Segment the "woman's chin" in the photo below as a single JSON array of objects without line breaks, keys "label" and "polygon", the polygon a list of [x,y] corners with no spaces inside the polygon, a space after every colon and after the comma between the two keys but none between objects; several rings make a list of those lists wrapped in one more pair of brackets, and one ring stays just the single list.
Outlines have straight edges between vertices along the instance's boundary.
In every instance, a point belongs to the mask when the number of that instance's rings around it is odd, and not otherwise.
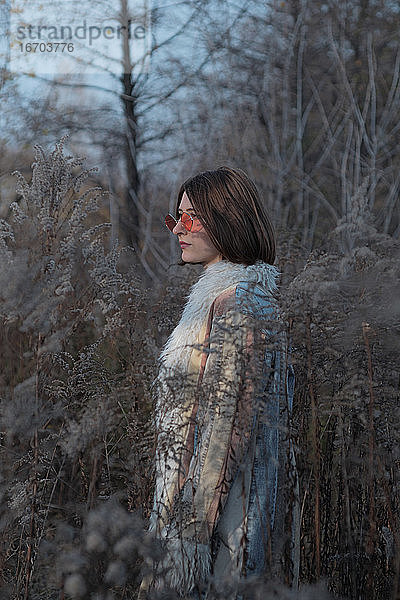
[{"label": "woman's chin", "polygon": [[182,248],[182,252],[181,256],[183,261],[187,262],[191,262],[191,254],[189,249],[189,252],[187,248]]},{"label": "woman's chin", "polygon": [[191,252],[186,249],[182,249],[181,260],[186,263],[191,264],[197,264],[201,262],[197,257],[191,256]]}]

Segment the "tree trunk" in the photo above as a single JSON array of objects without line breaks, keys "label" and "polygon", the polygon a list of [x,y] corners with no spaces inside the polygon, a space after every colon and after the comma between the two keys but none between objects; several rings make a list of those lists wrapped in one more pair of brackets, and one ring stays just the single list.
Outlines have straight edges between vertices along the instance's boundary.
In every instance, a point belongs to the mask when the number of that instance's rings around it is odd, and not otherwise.
[{"label": "tree trunk", "polygon": [[121,237],[123,237],[124,241],[135,248],[138,248],[140,244],[139,214],[137,201],[140,185],[140,180],[137,163],[137,131],[136,108],[136,99],[134,96],[134,86],[131,73],[124,73],[121,78],[123,85],[123,91],[124,97],[130,97],[124,99],[124,107],[126,126],[126,134],[124,148],[126,171],[126,190],[123,205],[120,210],[119,224]]},{"label": "tree trunk", "polygon": [[137,119],[136,114],[137,98],[135,94],[135,82],[130,50],[130,26],[131,20],[128,7],[128,0],[120,0],[120,23],[124,26],[122,39],[123,49],[123,73],[121,77],[123,88],[123,97],[126,128],[124,149],[126,174],[126,189],[122,207],[120,209],[119,223],[120,235],[124,242],[136,249],[140,247],[140,235],[138,202],[137,202],[140,184],[137,162]]}]

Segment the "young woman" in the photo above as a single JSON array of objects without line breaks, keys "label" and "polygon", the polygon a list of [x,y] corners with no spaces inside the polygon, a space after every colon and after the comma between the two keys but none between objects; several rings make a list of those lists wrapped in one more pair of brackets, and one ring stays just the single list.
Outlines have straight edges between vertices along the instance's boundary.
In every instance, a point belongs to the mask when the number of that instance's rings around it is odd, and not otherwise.
[{"label": "young woman", "polygon": [[[273,228],[253,182],[240,170],[221,167],[194,176],[183,183],[179,192],[175,216],[166,216],[166,225],[177,237],[182,251],[182,263],[201,263],[205,270],[190,291],[180,322],[170,336],[160,356],[160,371],[155,383],[157,443],[156,460],[156,483],[150,529],[163,541],[164,557],[142,583],[140,599],[149,588],[171,587],[181,595],[196,595],[201,589],[207,597],[207,589],[225,590],[244,576],[264,573],[279,576],[284,550],[289,558],[292,578],[296,579],[297,548],[296,539],[296,511],[288,508],[297,490],[292,448],[287,434],[294,390],[294,372],[287,358],[288,347],[284,331],[280,326],[276,298],[278,271],[273,265],[275,258],[275,242]],[[290,478],[293,485],[284,485]]]}]

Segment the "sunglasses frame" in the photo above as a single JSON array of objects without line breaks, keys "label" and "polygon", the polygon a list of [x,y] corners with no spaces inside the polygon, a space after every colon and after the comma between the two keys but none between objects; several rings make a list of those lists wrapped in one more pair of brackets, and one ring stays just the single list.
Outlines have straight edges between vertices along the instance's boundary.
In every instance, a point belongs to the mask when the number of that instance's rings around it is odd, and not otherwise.
[{"label": "sunglasses frame", "polygon": [[[183,211],[178,220],[171,214],[170,213],[166,215],[165,219],[165,223],[170,232],[172,232],[172,231],[166,222],[168,217],[172,218],[175,222],[175,226],[180,221],[185,229],[189,232],[195,232],[200,231],[200,230],[203,226],[197,217],[193,218],[190,214],[184,211]],[[186,222],[191,225],[189,229],[183,220],[182,222],[182,217],[183,215],[187,215],[190,220]],[[194,222],[195,220],[199,221],[199,225],[198,228],[193,229]]]}]

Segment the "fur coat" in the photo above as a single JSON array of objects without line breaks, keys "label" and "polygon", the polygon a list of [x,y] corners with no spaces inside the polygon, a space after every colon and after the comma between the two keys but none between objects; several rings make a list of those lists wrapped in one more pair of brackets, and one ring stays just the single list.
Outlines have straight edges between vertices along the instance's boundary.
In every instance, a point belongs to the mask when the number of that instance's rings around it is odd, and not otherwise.
[{"label": "fur coat", "polygon": [[288,347],[284,331],[279,325],[279,314],[274,294],[279,273],[274,266],[259,261],[254,265],[235,264],[224,260],[209,266],[191,289],[180,320],[161,353],[159,374],[153,386],[155,398],[155,423],[157,436],[155,493],[149,529],[162,540],[165,553],[163,560],[155,566],[154,573],[143,582],[141,592],[152,586],[159,588],[166,584],[182,595],[189,594],[198,586],[211,585],[223,589],[227,581],[238,581],[244,574],[276,570],[286,541],[293,547],[293,533],[283,536],[285,496],[282,476],[290,471],[284,457],[292,456],[284,442],[293,399],[294,372],[287,358]]}]

